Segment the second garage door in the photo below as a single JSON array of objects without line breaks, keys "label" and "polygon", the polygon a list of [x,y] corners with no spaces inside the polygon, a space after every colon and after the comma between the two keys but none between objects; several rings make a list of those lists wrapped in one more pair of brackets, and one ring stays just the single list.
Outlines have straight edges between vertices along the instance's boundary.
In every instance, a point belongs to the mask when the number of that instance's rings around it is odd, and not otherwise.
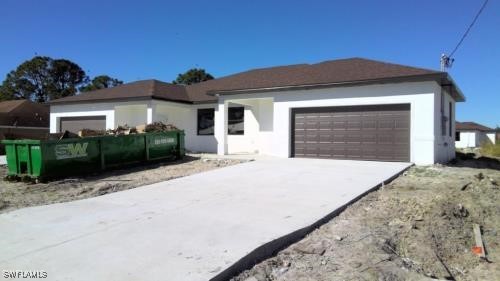
[{"label": "second garage door", "polygon": [[297,157],[365,160],[388,161],[410,161],[410,104],[399,104],[397,105],[357,106],[341,107],[303,108],[292,110],[292,156]]},{"label": "second garage door", "polygon": [[80,117],[62,117],[60,120],[60,132],[69,131],[75,133],[83,129],[102,130],[106,130],[106,116],[84,116]]}]

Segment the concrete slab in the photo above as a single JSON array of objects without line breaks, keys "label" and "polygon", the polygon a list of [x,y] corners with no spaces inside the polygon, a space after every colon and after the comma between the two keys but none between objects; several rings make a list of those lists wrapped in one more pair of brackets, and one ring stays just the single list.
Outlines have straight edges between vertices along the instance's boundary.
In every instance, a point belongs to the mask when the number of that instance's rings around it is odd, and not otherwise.
[{"label": "concrete slab", "polygon": [[48,273],[46,280],[197,280],[222,279],[233,270],[248,262],[248,254],[259,255],[286,242],[282,237],[293,239],[293,233],[298,234],[342,206],[408,167],[409,163],[393,163],[304,159],[269,159],[246,163],[91,199],[23,209],[0,215],[0,270],[42,270]]},{"label": "concrete slab", "polygon": [[251,153],[243,154],[238,154],[220,155],[213,153],[189,153],[187,154],[194,157],[198,157],[204,159],[222,159],[243,160],[264,160],[281,159],[283,159],[275,156],[264,155],[258,154],[249,154]]}]

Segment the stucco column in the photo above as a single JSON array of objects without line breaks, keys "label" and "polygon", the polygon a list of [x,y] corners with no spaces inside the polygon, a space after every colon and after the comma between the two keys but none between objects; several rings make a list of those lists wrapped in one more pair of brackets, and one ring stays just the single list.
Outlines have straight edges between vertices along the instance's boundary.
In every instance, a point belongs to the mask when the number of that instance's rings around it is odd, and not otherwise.
[{"label": "stucco column", "polygon": [[59,122],[58,118],[55,113],[50,113],[50,133],[57,133],[59,129]]},{"label": "stucco column", "polygon": [[219,100],[217,107],[215,111],[214,121],[215,121],[214,127],[214,131],[215,137],[217,141],[217,155],[226,155],[228,151],[227,140],[227,133],[228,125],[227,127],[228,111],[228,102]]},{"label": "stucco column", "polygon": [[114,109],[107,112],[106,113],[106,129],[115,129],[120,124],[116,124],[115,119],[116,109]]},{"label": "stucco column", "polygon": [[147,118],[146,123],[149,124],[153,123],[153,106],[151,102],[150,101],[147,105]]}]

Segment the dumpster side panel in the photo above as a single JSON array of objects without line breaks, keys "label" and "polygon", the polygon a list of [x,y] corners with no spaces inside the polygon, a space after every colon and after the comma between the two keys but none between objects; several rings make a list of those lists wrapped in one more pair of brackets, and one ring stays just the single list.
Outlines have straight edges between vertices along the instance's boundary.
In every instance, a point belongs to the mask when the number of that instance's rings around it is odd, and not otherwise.
[{"label": "dumpster side panel", "polygon": [[67,139],[47,141],[29,140],[6,140],[2,141],[6,146],[8,169],[8,175],[28,175],[34,177],[51,178],[75,175],[82,175],[108,168],[123,166],[127,164],[152,160],[180,158],[184,155],[184,131],[171,131],[169,132],[162,132],[115,136],[90,137],[75,139]]},{"label": "dumpster side panel", "polygon": [[150,133],[147,137],[149,153],[149,160],[153,160],[167,158],[172,158],[176,157],[177,152],[178,140],[177,136],[178,132],[176,130],[171,132]]},{"label": "dumpster side panel", "polygon": [[106,167],[110,167],[117,166],[144,161],[146,160],[145,140],[145,136],[141,134],[132,134],[134,135],[112,136],[103,137],[102,146],[103,144],[102,152],[104,155],[104,160]]},{"label": "dumpster side panel", "polygon": [[179,159],[184,157],[185,155],[185,135],[184,131],[179,131],[178,134],[178,154],[177,156]]},{"label": "dumpster side panel", "polygon": [[91,138],[73,139],[68,139],[57,141],[52,141],[42,142],[41,146],[42,152],[42,171],[41,176],[49,177],[75,175],[84,175],[89,172],[97,171],[101,169],[100,153],[99,144],[100,138],[96,137]]}]

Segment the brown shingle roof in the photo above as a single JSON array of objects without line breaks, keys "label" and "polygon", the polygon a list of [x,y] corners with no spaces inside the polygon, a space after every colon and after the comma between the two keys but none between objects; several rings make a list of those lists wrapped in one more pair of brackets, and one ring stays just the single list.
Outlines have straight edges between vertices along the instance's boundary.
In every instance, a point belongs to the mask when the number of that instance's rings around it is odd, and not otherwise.
[{"label": "brown shingle roof", "polygon": [[155,80],[142,80],[125,84],[110,88],[103,89],[82,93],[78,95],[63,98],[54,100],[51,102],[52,104],[77,102],[94,101],[117,100],[139,99],[144,98],[154,98],[182,102],[191,102],[188,97],[184,86],[171,84]]},{"label": "brown shingle roof", "polygon": [[494,129],[490,128],[480,124],[473,122],[456,122],[456,130],[461,131],[483,131],[487,132],[490,131],[494,131]]},{"label": "brown shingle roof", "polygon": [[305,86],[318,86],[328,84],[336,84],[360,82],[374,83],[386,80],[407,79],[417,77],[429,80],[438,80],[447,74],[442,72],[359,58],[344,59],[327,61],[315,64],[302,64],[256,69],[192,85],[185,86],[166,83],[155,80],[147,80],[130,83],[115,87],[81,94],[52,101],[52,103],[58,103],[84,101],[97,101],[111,99],[144,98],[145,97],[158,98],[175,101],[198,103],[199,102],[215,102],[216,98],[210,94],[217,92],[222,93],[241,90],[248,90]]},{"label": "brown shingle roof", "polygon": [[49,108],[47,105],[36,103],[26,100],[13,100],[9,101],[0,102],[0,125],[9,126],[18,126],[41,127],[49,127]]},{"label": "brown shingle roof", "polygon": [[9,100],[11,101],[6,101],[0,102],[0,113],[6,113],[10,112],[16,108],[18,106],[26,102],[26,100]]},{"label": "brown shingle roof", "polygon": [[303,64],[256,69],[189,86],[187,88],[189,94],[197,97],[201,97],[200,92],[221,92],[241,90],[269,88],[297,86],[302,86],[307,85],[311,86],[325,84],[366,81],[414,76],[431,75],[437,75],[442,74],[442,72],[424,69],[358,58],[350,58],[323,62],[315,64]]}]

